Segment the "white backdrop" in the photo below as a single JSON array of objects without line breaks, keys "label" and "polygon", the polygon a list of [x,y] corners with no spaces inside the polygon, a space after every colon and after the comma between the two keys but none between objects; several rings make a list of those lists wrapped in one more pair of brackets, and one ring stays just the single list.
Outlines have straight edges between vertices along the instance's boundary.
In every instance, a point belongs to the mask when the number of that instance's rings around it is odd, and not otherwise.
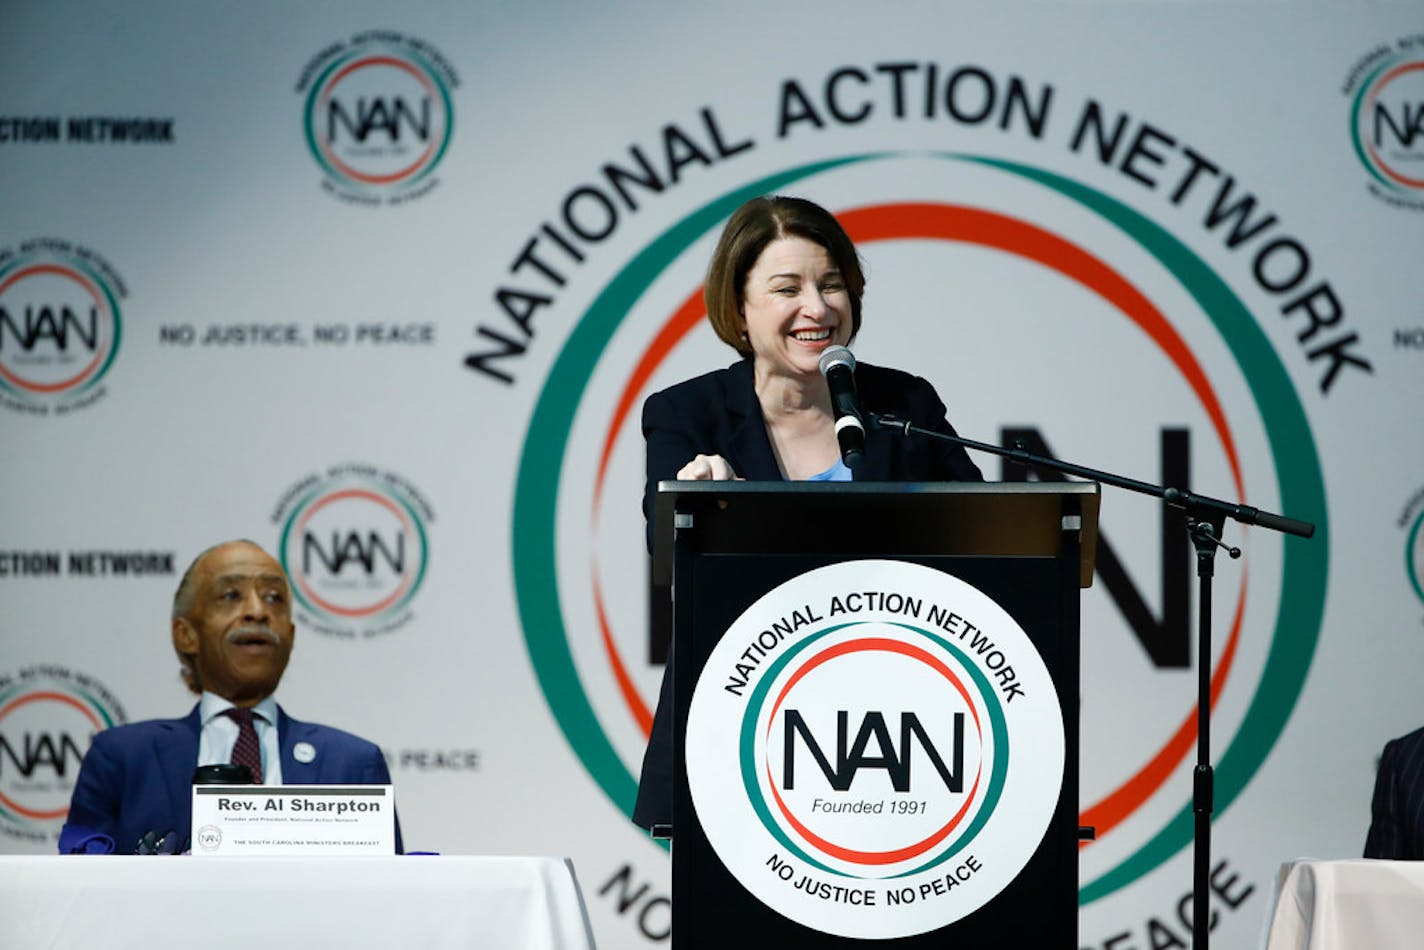
[{"label": "white backdrop", "polygon": [[[732,361],[696,308],[702,272],[719,224],[744,197],[772,190],[809,196],[846,217],[869,274],[859,356],[932,379],[963,435],[995,441],[1005,429],[1035,429],[1058,456],[1151,481],[1179,475],[1194,489],[1318,523],[1311,542],[1229,525],[1245,557],[1216,564],[1217,945],[1249,946],[1281,859],[1359,855],[1382,742],[1424,723],[1417,678],[1424,665],[1424,446],[1417,419],[1424,381],[1418,254],[1424,238],[1424,20],[1415,4],[781,4],[665,5],[280,3],[18,2],[7,4],[0,44],[0,468],[7,490],[0,532],[0,851],[49,852],[92,728],[188,709],[165,629],[176,572],[211,542],[248,536],[282,556],[298,587],[299,645],[278,698],[294,715],[337,724],[378,741],[390,754],[408,845],[448,853],[556,853],[574,858],[602,946],[639,948],[667,938],[667,854],[626,820],[660,667],[648,660],[638,408],[646,392]],[[1175,569],[1187,542],[1163,531],[1151,500],[1105,491],[1102,530],[1127,578],[1115,595],[1101,576],[1084,598],[1082,802],[1101,839],[1082,851],[1082,947],[1175,947],[1188,942],[1195,587]]]}]

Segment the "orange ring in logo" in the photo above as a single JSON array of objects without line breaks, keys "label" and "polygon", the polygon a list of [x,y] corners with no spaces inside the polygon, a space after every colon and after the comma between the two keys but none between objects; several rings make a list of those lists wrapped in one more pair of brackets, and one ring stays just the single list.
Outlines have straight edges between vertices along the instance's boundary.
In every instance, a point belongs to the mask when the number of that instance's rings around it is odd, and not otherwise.
[{"label": "orange ring in logo", "polygon": [[[426,90],[432,99],[440,99],[439,94],[427,76],[407,62],[392,56],[371,56],[354,61],[337,72],[326,85],[318,99],[318,109],[325,108],[336,83],[357,69],[373,66],[388,66],[398,68],[412,75]],[[380,185],[392,183],[408,176],[429,160],[436,149],[436,143],[432,141],[421,156],[413,163],[393,173],[382,175],[373,175],[360,172],[341,161],[333,152],[328,141],[319,137],[318,141],[323,153],[331,163],[348,176],[364,183]]]},{"label": "orange ring in logo", "polygon": [[[33,392],[46,394],[61,391],[72,387],[92,373],[105,357],[106,349],[102,347],[96,354],[93,360],[78,373],[68,379],[53,384],[41,384],[21,379],[0,364],[0,376],[18,387]],[[80,272],[53,264],[39,264],[18,271],[0,284],[0,294],[21,278],[40,273],[50,273],[70,278],[81,285],[90,295],[101,309],[108,310],[97,289]]]},{"label": "orange ring in logo", "polygon": [[[768,785],[783,816],[803,838],[825,853],[849,862],[879,866],[891,864],[917,857],[943,841],[960,823],[976,799],[983,772],[981,759],[973,784],[963,804],[947,823],[921,841],[903,848],[884,852],[870,852],[851,849],[836,845],[813,833],[793,815],[782,799],[768,769]],[[982,743],[982,727],[977,709],[961,681],[947,665],[921,648],[898,640],[883,638],[864,638],[833,646],[807,661],[784,685],[774,703],[768,718],[768,737],[777,712],[789,691],[802,677],[825,662],[851,653],[872,650],[898,653],[920,661],[933,669],[950,682],[963,699],[973,715],[976,730]]]},{"label": "orange ring in logo", "polygon": [[[403,597],[412,584],[412,575],[408,571],[397,589],[385,598],[370,606],[358,608],[347,608],[332,604],[317,595],[306,582],[305,576],[294,572],[293,577],[306,595],[322,609],[336,615],[346,617],[360,617],[378,614]],[[389,499],[373,491],[362,489],[345,489],[333,493],[315,502],[304,511],[296,526],[299,535],[304,533],[307,524],[316,512],[330,503],[347,498],[362,498],[378,503],[393,513],[411,535],[415,535],[415,529],[403,510]]]}]

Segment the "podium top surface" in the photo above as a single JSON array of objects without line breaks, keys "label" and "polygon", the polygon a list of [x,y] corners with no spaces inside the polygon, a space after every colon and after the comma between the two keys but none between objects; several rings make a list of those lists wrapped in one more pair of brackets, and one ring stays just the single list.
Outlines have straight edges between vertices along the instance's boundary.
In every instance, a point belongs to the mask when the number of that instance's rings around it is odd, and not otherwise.
[{"label": "podium top surface", "polygon": [[1078,530],[1081,587],[1091,586],[1101,487],[1095,482],[1062,482],[1056,483],[663,481],[658,484],[654,505],[653,582],[670,583],[676,515],[692,518],[710,549],[783,553],[834,549],[849,556],[959,554],[985,556],[1058,556],[1063,550],[1064,530]]}]

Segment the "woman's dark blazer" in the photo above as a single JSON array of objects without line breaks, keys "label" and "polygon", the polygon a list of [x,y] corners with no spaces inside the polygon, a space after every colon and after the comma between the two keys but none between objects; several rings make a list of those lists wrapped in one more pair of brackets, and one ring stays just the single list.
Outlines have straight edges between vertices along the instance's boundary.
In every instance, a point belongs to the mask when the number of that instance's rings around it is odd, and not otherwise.
[{"label": "woman's dark blazer", "polygon": [[[644,501],[650,551],[653,498],[658,481],[675,479],[678,471],[698,454],[723,456],[738,476],[750,480],[783,481],[753,386],[752,361],[748,357],[727,368],[697,377],[646,397],[641,421],[647,449],[647,478]],[[866,434],[864,460],[853,476],[860,481],[982,481],[982,475],[962,447],[924,437],[873,429]],[[863,412],[892,414],[917,426],[954,435],[941,400],[926,380],[900,371],[859,363],[854,374]],[[670,655],[645,757],[632,820],[643,828],[672,823],[673,756],[672,742],[671,659]]]}]

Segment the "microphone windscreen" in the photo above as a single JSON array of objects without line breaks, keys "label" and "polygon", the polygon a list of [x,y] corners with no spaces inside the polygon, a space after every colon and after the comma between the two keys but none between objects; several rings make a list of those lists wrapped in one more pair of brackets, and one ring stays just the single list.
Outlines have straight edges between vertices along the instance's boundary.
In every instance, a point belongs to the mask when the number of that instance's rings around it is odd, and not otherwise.
[{"label": "microphone windscreen", "polygon": [[856,365],[855,357],[848,348],[842,345],[834,345],[824,350],[819,359],[819,370],[823,376],[827,374],[837,366],[842,366],[853,372]]}]

